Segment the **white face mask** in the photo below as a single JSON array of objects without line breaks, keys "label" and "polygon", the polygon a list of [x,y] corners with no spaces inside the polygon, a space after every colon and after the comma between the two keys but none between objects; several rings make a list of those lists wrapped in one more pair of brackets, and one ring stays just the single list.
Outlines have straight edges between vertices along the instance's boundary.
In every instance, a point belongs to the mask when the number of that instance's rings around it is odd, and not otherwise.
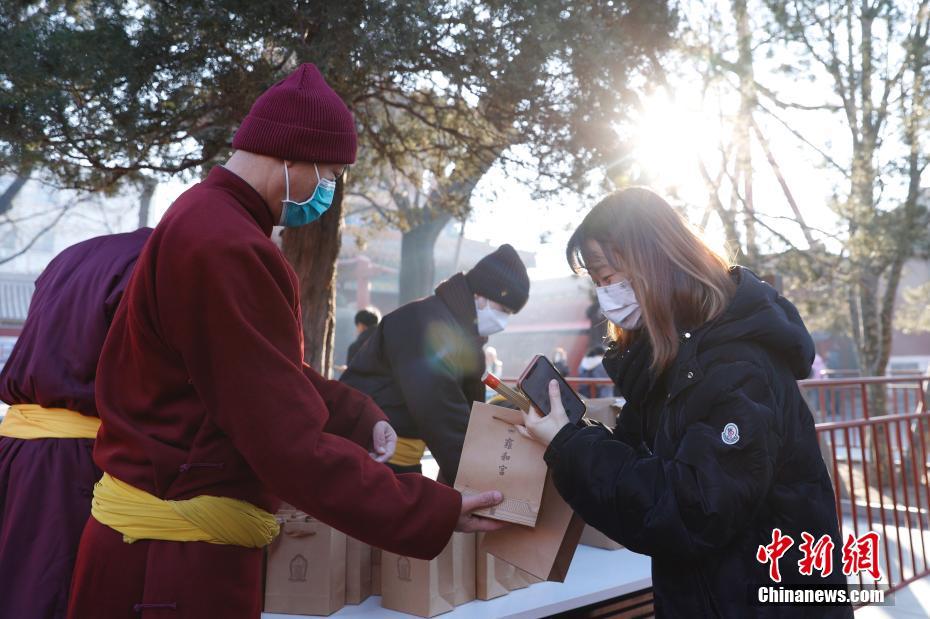
[{"label": "white face mask", "polygon": [[476,310],[478,322],[477,326],[479,335],[485,337],[503,331],[506,327],[510,315],[505,312],[492,308],[489,301],[485,301],[485,307],[481,309],[476,298]]},{"label": "white face mask", "polygon": [[622,329],[631,330],[639,328],[642,321],[641,309],[637,301],[631,285],[628,281],[622,281],[615,284],[595,288],[602,312],[608,320]]}]

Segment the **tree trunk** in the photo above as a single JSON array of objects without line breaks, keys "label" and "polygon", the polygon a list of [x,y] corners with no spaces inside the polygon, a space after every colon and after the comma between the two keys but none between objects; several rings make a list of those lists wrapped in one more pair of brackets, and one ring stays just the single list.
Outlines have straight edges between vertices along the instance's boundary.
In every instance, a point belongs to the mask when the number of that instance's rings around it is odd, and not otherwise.
[{"label": "tree trunk", "polygon": [[299,278],[304,346],[304,360],[324,376],[328,376],[332,366],[335,325],[335,286],[336,264],[341,245],[343,218],[342,204],[344,192],[342,180],[338,180],[332,205],[318,222],[305,226],[285,230],[283,237],[283,250],[286,257],[294,268]]},{"label": "tree trunk", "polygon": [[[720,199],[717,190],[717,184],[711,177],[703,161],[699,161],[699,168],[708,191],[710,205],[717,214],[724,228],[725,240],[728,249],[734,262],[738,264],[744,264],[744,254],[742,250],[738,231],[736,227],[736,218],[732,209],[728,209]],[[724,167],[727,162],[723,162]]]},{"label": "tree trunk", "polygon": [[[861,371],[863,376],[883,376],[885,368],[882,362],[881,346],[882,334],[880,329],[879,310],[876,300],[878,293],[879,277],[874,272],[866,271],[860,275],[858,283],[859,314],[861,335],[859,354]],[[873,464],[873,475],[876,480],[880,479],[883,485],[889,483],[893,472],[889,464],[890,453],[889,448],[888,424],[877,424],[872,427],[871,439],[873,443],[871,453],[875,460]],[[866,389],[867,402],[862,403],[868,406],[869,417],[873,418],[887,415],[887,386],[883,384],[869,384]]]},{"label": "tree trunk", "polygon": [[450,213],[431,213],[424,208],[421,220],[411,228],[403,232],[401,247],[401,261],[399,277],[399,303],[404,304],[431,294],[435,283],[435,244],[441,231],[452,218]]},{"label": "tree trunk", "polygon": [[0,215],[8,212],[12,207],[14,199],[18,194],[29,179],[30,173],[18,174],[11,183],[6,188],[0,196]]},{"label": "tree trunk", "polygon": [[[915,25],[918,35],[913,38],[909,59],[909,63],[913,72],[913,82],[910,89],[911,99],[909,104],[902,107],[904,114],[904,140],[908,147],[908,193],[904,206],[905,218],[901,236],[910,240],[927,234],[927,220],[921,221],[921,210],[918,204],[921,193],[922,176],[925,163],[920,142],[922,123],[926,114],[927,94],[924,78],[924,72],[928,64],[928,37],[930,33],[930,21],[924,13],[922,27]],[[925,419],[914,419],[910,424],[910,440],[901,461],[914,464],[916,474],[920,463],[928,462],[927,446],[930,442],[930,423]],[[918,383],[919,390],[915,410],[930,416],[927,405],[930,400],[930,383],[925,390],[919,388],[923,385]],[[891,291],[890,285],[886,292],[886,299]],[[893,293],[897,293],[897,281]],[[903,268],[903,255],[900,259]],[[893,273],[896,265],[892,265]]]},{"label": "tree trunk", "polygon": [[858,278],[859,309],[861,322],[862,342],[860,353],[860,363],[865,376],[883,376],[885,368],[881,364],[881,340],[882,336],[879,315],[879,309],[876,297],[880,282],[879,276],[873,271],[865,268]]},{"label": "tree trunk", "polygon": [[142,191],[140,195],[139,211],[138,224],[138,228],[148,227],[150,208],[152,199],[158,183],[154,179],[146,178],[142,182]]}]

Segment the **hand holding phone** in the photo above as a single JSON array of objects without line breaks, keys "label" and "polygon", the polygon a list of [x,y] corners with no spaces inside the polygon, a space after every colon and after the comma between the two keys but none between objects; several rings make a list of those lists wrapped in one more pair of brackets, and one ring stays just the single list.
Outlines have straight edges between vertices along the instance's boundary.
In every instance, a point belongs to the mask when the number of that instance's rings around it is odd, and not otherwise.
[{"label": "hand holding phone", "polygon": [[542,355],[537,355],[518,380],[518,385],[522,391],[543,416],[547,415],[551,412],[549,385],[551,380],[556,380],[559,387],[560,400],[571,424],[578,423],[584,414],[586,409],[585,404],[546,357]]},{"label": "hand holding phone", "polygon": [[559,383],[554,379],[549,382],[548,390],[549,394],[549,400],[552,404],[550,412],[542,417],[539,408],[532,406],[528,412],[523,413],[524,425],[516,427],[521,434],[547,447],[562,428],[570,424],[569,419],[561,403]]}]

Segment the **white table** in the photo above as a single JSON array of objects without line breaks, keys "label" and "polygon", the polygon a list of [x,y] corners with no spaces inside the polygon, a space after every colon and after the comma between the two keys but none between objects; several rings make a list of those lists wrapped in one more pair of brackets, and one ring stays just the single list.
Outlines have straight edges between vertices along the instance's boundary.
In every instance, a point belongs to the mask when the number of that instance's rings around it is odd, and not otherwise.
[{"label": "white table", "polygon": [[[584,546],[578,546],[565,583],[542,582],[493,600],[470,602],[440,616],[449,619],[486,619],[490,617],[521,619],[543,617],[622,596],[651,586],[651,559],[624,549],[610,551]],[[395,619],[409,618],[411,615],[380,608],[380,596],[373,596],[360,605],[345,607],[331,617],[355,617]],[[262,619],[292,619],[299,616],[263,612]]]}]

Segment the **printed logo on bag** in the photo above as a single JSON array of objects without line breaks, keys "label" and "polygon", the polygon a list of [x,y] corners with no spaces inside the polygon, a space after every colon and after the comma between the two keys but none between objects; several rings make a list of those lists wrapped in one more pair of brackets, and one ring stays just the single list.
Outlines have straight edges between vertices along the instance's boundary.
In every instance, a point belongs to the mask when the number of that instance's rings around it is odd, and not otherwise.
[{"label": "printed logo on bag", "polygon": [[726,424],[721,435],[722,441],[728,445],[732,445],[738,442],[740,437],[738,426],[733,422]]},{"label": "printed logo on bag", "polygon": [[411,574],[411,566],[408,558],[402,556],[397,559],[397,571],[399,580],[408,582],[412,581]]},{"label": "printed logo on bag", "polygon": [[289,580],[292,582],[307,582],[308,562],[306,558],[299,554],[290,561],[290,575]]}]

